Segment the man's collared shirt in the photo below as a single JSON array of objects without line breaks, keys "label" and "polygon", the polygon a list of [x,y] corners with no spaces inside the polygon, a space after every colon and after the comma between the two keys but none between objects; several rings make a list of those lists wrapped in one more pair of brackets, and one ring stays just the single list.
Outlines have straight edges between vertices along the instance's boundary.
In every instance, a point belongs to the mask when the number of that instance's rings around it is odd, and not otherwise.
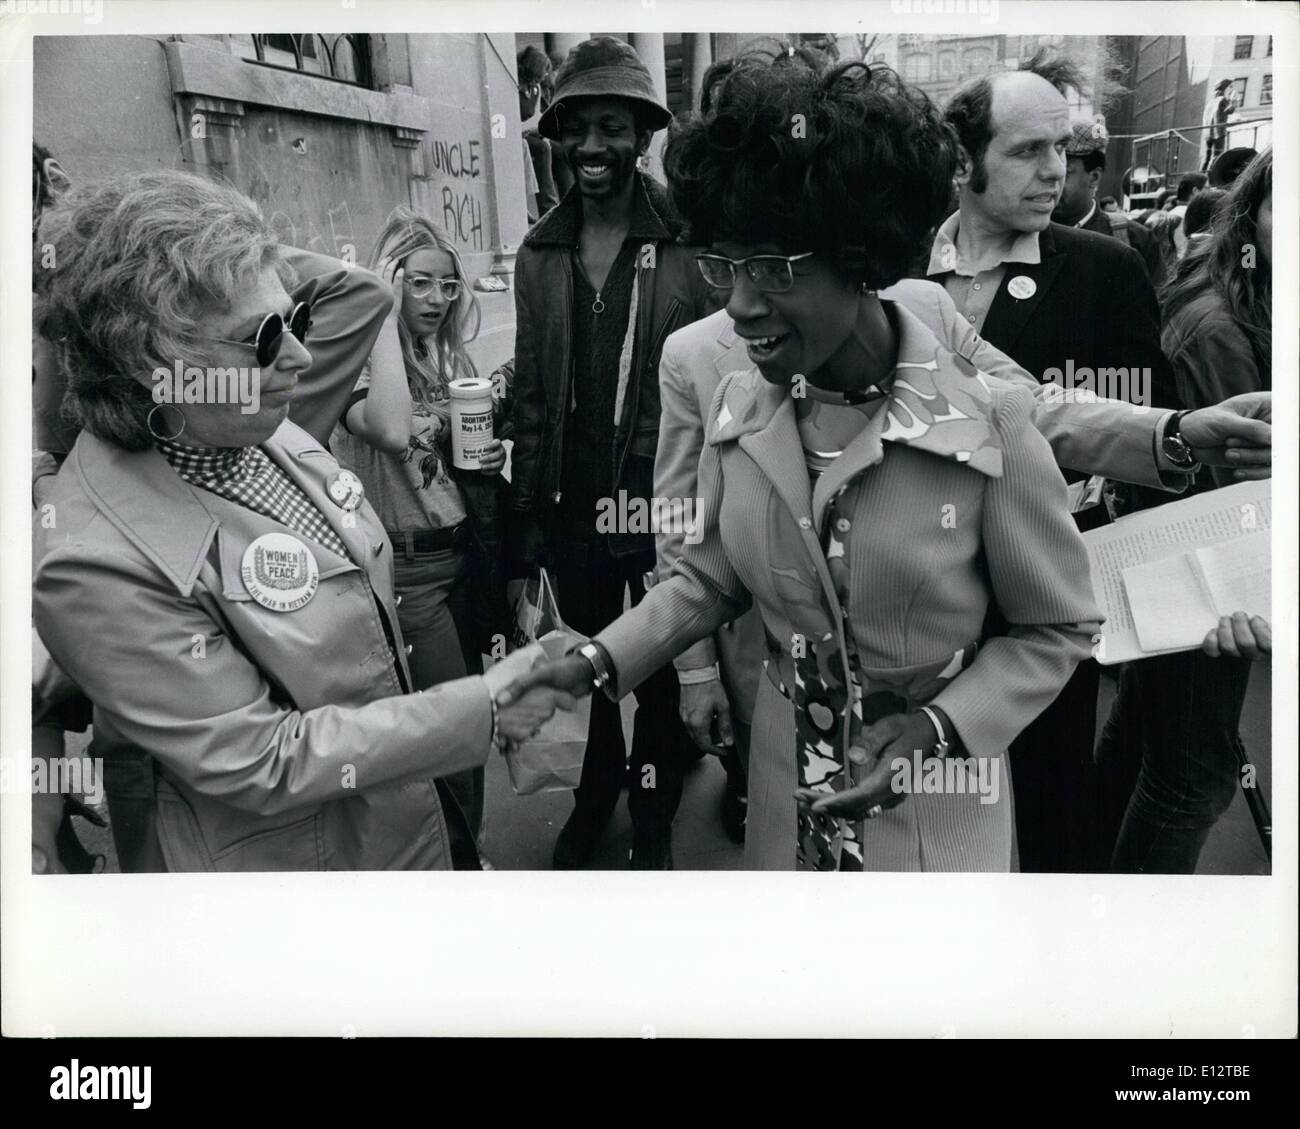
[{"label": "man's collared shirt", "polygon": [[1073,225],[1076,228],[1083,229],[1092,219],[1097,210],[1097,205],[1095,199],[1088,212],[1078,221]]},{"label": "man's collared shirt", "polygon": [[959,253],[956,240],[961,213],[955,212],[940,227],[936,233],[926,274],[942,284],[961,314],[979,332],[1006,272],[1006,263],[1038,264],[1041,259],[1037,232],[1021,233],[1006,254],[996,263],[967,261]]}]

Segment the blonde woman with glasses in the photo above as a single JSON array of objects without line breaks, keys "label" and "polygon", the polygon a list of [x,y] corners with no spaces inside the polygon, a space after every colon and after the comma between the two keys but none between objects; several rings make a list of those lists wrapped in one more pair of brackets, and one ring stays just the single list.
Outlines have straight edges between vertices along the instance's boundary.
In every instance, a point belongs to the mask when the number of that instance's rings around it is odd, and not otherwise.
[{"label": "blonde woman with glasses", "polygon": [[[399,621],[410,651],[408,659],[417,690],[482,671],[482,659],[469,622],[468,581],[481,551],[452,465],[450,382],[478,375],[465,347],[477,334],[481,313],[458,253],[445,230],[408,207],[398,207],[390,214],[375,243],[369,266],[393,286],[394,306],[330,442],[337,458],[356,473],[367,498],[379,515],[393,547]],[[479,768],[446,779],[477,837],[483,814],[483,770]],[[483,454],[479,475],[497,477],[505,464],[505,450],[499,439],[494,439]]]}]

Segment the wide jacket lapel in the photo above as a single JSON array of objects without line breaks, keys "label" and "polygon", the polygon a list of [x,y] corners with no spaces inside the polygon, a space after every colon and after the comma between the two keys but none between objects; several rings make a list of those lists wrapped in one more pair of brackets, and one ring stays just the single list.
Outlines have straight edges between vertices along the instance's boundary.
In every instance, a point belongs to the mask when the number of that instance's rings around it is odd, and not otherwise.
[{"label": "wide jacket lapel", "polygon": [[[1065,266],[1065,256],[1057,253],[1048,231],[1040,235],[1041,261],[1036,264],[1009,262],[1005,264],[1005,273],[981,329],[981,336],[1002,351],[1014,357],[1017,341]],[[1033,293],[1025,297],[1016,297],[1012,290],[1012,282],[1019,278],[1027,278],[1033,285]],[[1023,284],[1017,284],[1016,289],[1021,289]]]},{"label": "wide jacket lapel", "polygon": [[267,454],[302,490],[346,546],[352,560],[346,561],[322,546],[313,546],[313,552],[322,556],[322,576],[345,570],[357,563],[369,573],[371,560],[376,554],[377,542],[367,534],[359,514],[354,521],[345,521],[346,511],[330,499],[326,491],[326,465],[332,470],[336,465],[332,455],[325,451],[312,437],[287,420],[263,446]]},{"label": "wide jacket lapel", "polygon": [[899,334],[897,358],[886,401],[820,478],[813,496],[812,516],[815,529],[820,529],[831,499],[858,474],[882,460],[886,442],[909,446],[964,464],[993,478],[1002,476],[1002,446],[991,420],[992,394],[983,374],[941,342],[923,321],[898,302],[891,304]]}]

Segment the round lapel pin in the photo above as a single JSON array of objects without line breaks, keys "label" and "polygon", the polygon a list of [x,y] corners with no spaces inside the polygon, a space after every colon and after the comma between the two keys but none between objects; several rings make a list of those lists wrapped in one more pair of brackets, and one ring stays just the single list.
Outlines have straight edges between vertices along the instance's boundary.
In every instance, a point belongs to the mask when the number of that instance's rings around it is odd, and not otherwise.
[{"label": "round lapel pin", "polygon": [[294,611],[306,605],[315,595],[319,581],[318,565],[310,549],[298,539],[286,533],[269,533],[256,538],[245,550],[241,564],[241,578],[250,597],[262,607],[278,612]]},{"label": "round lapel pin", "polygon": [[1030,298],[1036,293],[1037,287],[1035,281],[1028,276],[1020,275],[1011,279],[1008,288],[1009,293],[1018,300],[1024,300]]},{"label": "round lapel pin", "polygon": [[326,483],[326,491],[331,500],[346,512],[355,511],[364,499],[364,488],[359,478],[352,471],[341,469],[328,476]]}]

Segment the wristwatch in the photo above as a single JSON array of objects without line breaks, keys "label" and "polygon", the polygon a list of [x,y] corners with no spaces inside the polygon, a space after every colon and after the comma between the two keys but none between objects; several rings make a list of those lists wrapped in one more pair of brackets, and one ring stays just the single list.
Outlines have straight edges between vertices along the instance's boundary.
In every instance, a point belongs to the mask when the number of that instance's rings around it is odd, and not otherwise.
[{"label": "wristwatch", "polygon": [[1191,447],[1182,435],[1180,429],[1181,418],[1189,412],[1179,410],[1171,416],[1166,424],[1161,442],[1161,451],[1174,466],[1181,470],[1190,470],[1198,465]]}]

